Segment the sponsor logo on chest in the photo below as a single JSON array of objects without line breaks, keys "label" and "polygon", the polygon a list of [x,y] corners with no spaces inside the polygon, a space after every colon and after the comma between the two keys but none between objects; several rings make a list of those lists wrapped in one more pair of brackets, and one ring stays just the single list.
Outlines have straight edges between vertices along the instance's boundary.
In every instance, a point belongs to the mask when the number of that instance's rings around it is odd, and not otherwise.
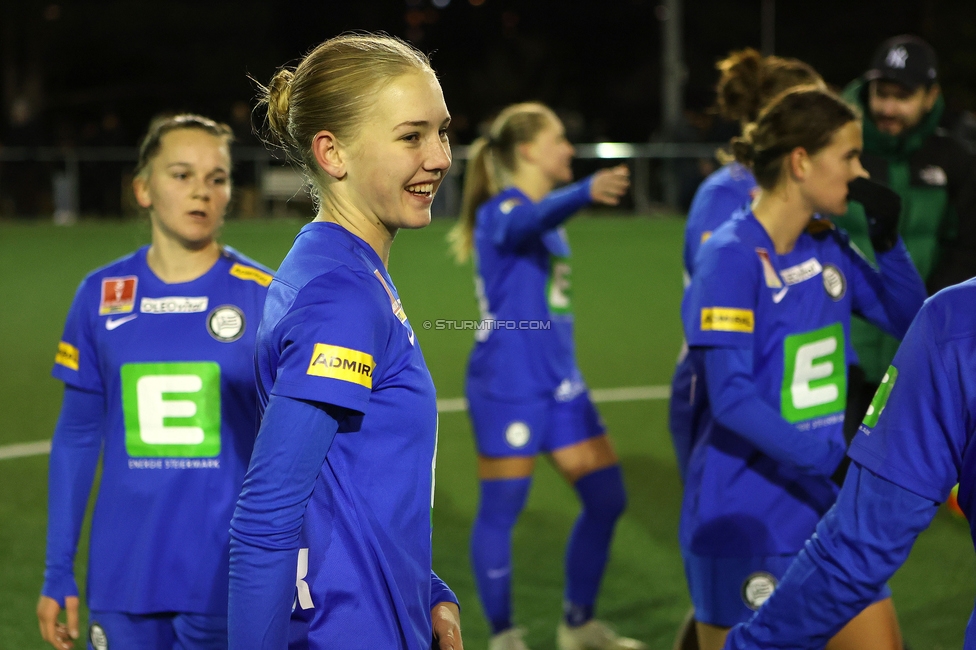
[{"label": "sponsor logo on chest", "polygon": [[207,310],[209,301],[207,296],[196,297],[174,296],[169,297],[153,298],[144,297],[140,300],[140,312],[150,314],[169,314],[192,313],[203,312]]},{"label": "sponsor logo on chest", "polygon": [[813,278],[819,275],[823,269],[817,258],[812,258],[800,264],[784,269],[780,271],[780,276],[787,286],[791,286]]}]

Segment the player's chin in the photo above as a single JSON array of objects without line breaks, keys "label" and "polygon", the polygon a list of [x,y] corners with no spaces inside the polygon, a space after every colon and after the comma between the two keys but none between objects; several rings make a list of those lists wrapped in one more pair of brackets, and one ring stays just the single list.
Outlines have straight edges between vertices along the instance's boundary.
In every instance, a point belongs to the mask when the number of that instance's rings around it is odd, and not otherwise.
[{"label": "player's chin", "polygon": [[402,211],[400,221],[398,228],[411,229],[416,229],[423,228],[429,225],[431,221],[431,213],[429,204],[426,208],[415,206],[410,209]]}]

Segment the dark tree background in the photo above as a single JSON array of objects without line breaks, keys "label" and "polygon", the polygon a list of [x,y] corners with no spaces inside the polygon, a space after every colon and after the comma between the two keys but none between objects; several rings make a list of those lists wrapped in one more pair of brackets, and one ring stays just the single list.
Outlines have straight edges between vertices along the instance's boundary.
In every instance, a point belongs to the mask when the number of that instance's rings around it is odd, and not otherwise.
[{"label": "dark tree background", "polygon": [[[381,30],[407,39],[432,55],[455,120],[455,141],[465,143],[475,136],[478,124],[507,102],[540,98],[561,111],[575,140],[644,141],[653,135],[659,118],[661,29],[655,0],[368,0],[272,1],[78,0],[54,3],[34,0],[1,0],[0,5],[0,66],[3,114],[0,142],[10,144],[10,123],[27,119],[32,137],[48,144],[133,144],[151,116],[161,111],[192,110],[229,120],[235,102],[252,102],[255,90],[247,75],[267,81],[277,66],[293,62],[319,41],[347,30]],[[862,72],[873,50],[882,39],[898,33],[915,33],[932,42],[940,54],[943,85],[952,111],[976,108],[976,3],[971,0],[819,0],[815,2],[778,1],[776,9],[776,54],[800,57],[815,66],[830,83],[842,86]],[[705,109],[713,102],[714,64],[727,50],[760,43],[760,0],[684,0],[684,55],[687,66],[686,104],[693,109]]]}]

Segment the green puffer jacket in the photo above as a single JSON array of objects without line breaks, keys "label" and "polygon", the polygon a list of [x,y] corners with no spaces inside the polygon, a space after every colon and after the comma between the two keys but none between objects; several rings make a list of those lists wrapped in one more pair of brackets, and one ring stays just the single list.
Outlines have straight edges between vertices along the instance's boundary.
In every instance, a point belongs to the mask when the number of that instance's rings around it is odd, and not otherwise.
[{"label": "green puffer jacket", "polygon": [[[948,136],[938,125],[944,110],[942,96],[918,126],[898,137],[880,132],[870,118],[867,106],[867,84],[858,79],[844,90],[845,98],[861,107],[864,116],[863,125],[864,150],[860,160],[872,178],[893,188],[902,198],[899,231],[930,293],[976,275],[976,160],[962,144]],[[852,342],[868,381],[879,384],[897,349],[898,341],[860,318],[854,318],[851,325]],[[836,224],[848,232],[852,240],[870,261],[874,261],[863,208],[858,202],[850,202],[847,214],[835,219]]]}]

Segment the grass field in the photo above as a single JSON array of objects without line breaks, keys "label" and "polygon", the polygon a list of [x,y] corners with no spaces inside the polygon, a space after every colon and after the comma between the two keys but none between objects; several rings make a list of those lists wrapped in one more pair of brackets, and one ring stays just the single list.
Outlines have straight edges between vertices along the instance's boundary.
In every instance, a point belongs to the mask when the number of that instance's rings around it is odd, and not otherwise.
[{"label": "grass field", "polygon": [[[591,387],[601,388],[668,384],[681,337],[678,319],[682,223],[680,219],[579,218],[568,226],[574,249],[573,275],[579,361]],[[0,224],[0,445],[49,439],[57,416],[62,388],[49,374],[64,318],[77,284],[87,272],[148,241],[148,226],[131,221],[58,228],[44,224]],[[598,610],[623,633],[646,640],[653,648],[669,648],[675,630],[689,605],[677,543],[680,488],[666,425],[665,400],[607,403],[600,407],[621,457],[630,497],[630,507],[619,524]],[[471,331],[421,331],[423,320],[476,318],[470,268],[459,269],[448,259],[443,241],[448,223],[436,223],[423,231],[399,234],[389,268],[422,345],[440,397],[461,397],[465,361],[473,341]],[[913,650],[960,647],[974,596],[974,555],[966,523],[942,512],[918,543],[907,564],[891,582],[904,633]],[[42,648],[33,611],[43,574],[47,456],[0,460],[0,649]],[[528,628],[527,642],[534,648],[552,648],[561,604],[563,550],[577,507],[572,493],[549,466],[540,463],[530,500],[515,532],[515,604],[517,621]],[[468,561],[468,535],[476,504],[475,458],[468,419],[462,412],[441,415],[434,530],[436,571],[457,591],[462,603],[465,642],[469,649],[486,648],[487,630],[476,599]],[[274,268],[281,261],[301,224],[294,221],[230,222],[223,240]],[[83,544],[76,574],[83,580],[85,551]]]}]

